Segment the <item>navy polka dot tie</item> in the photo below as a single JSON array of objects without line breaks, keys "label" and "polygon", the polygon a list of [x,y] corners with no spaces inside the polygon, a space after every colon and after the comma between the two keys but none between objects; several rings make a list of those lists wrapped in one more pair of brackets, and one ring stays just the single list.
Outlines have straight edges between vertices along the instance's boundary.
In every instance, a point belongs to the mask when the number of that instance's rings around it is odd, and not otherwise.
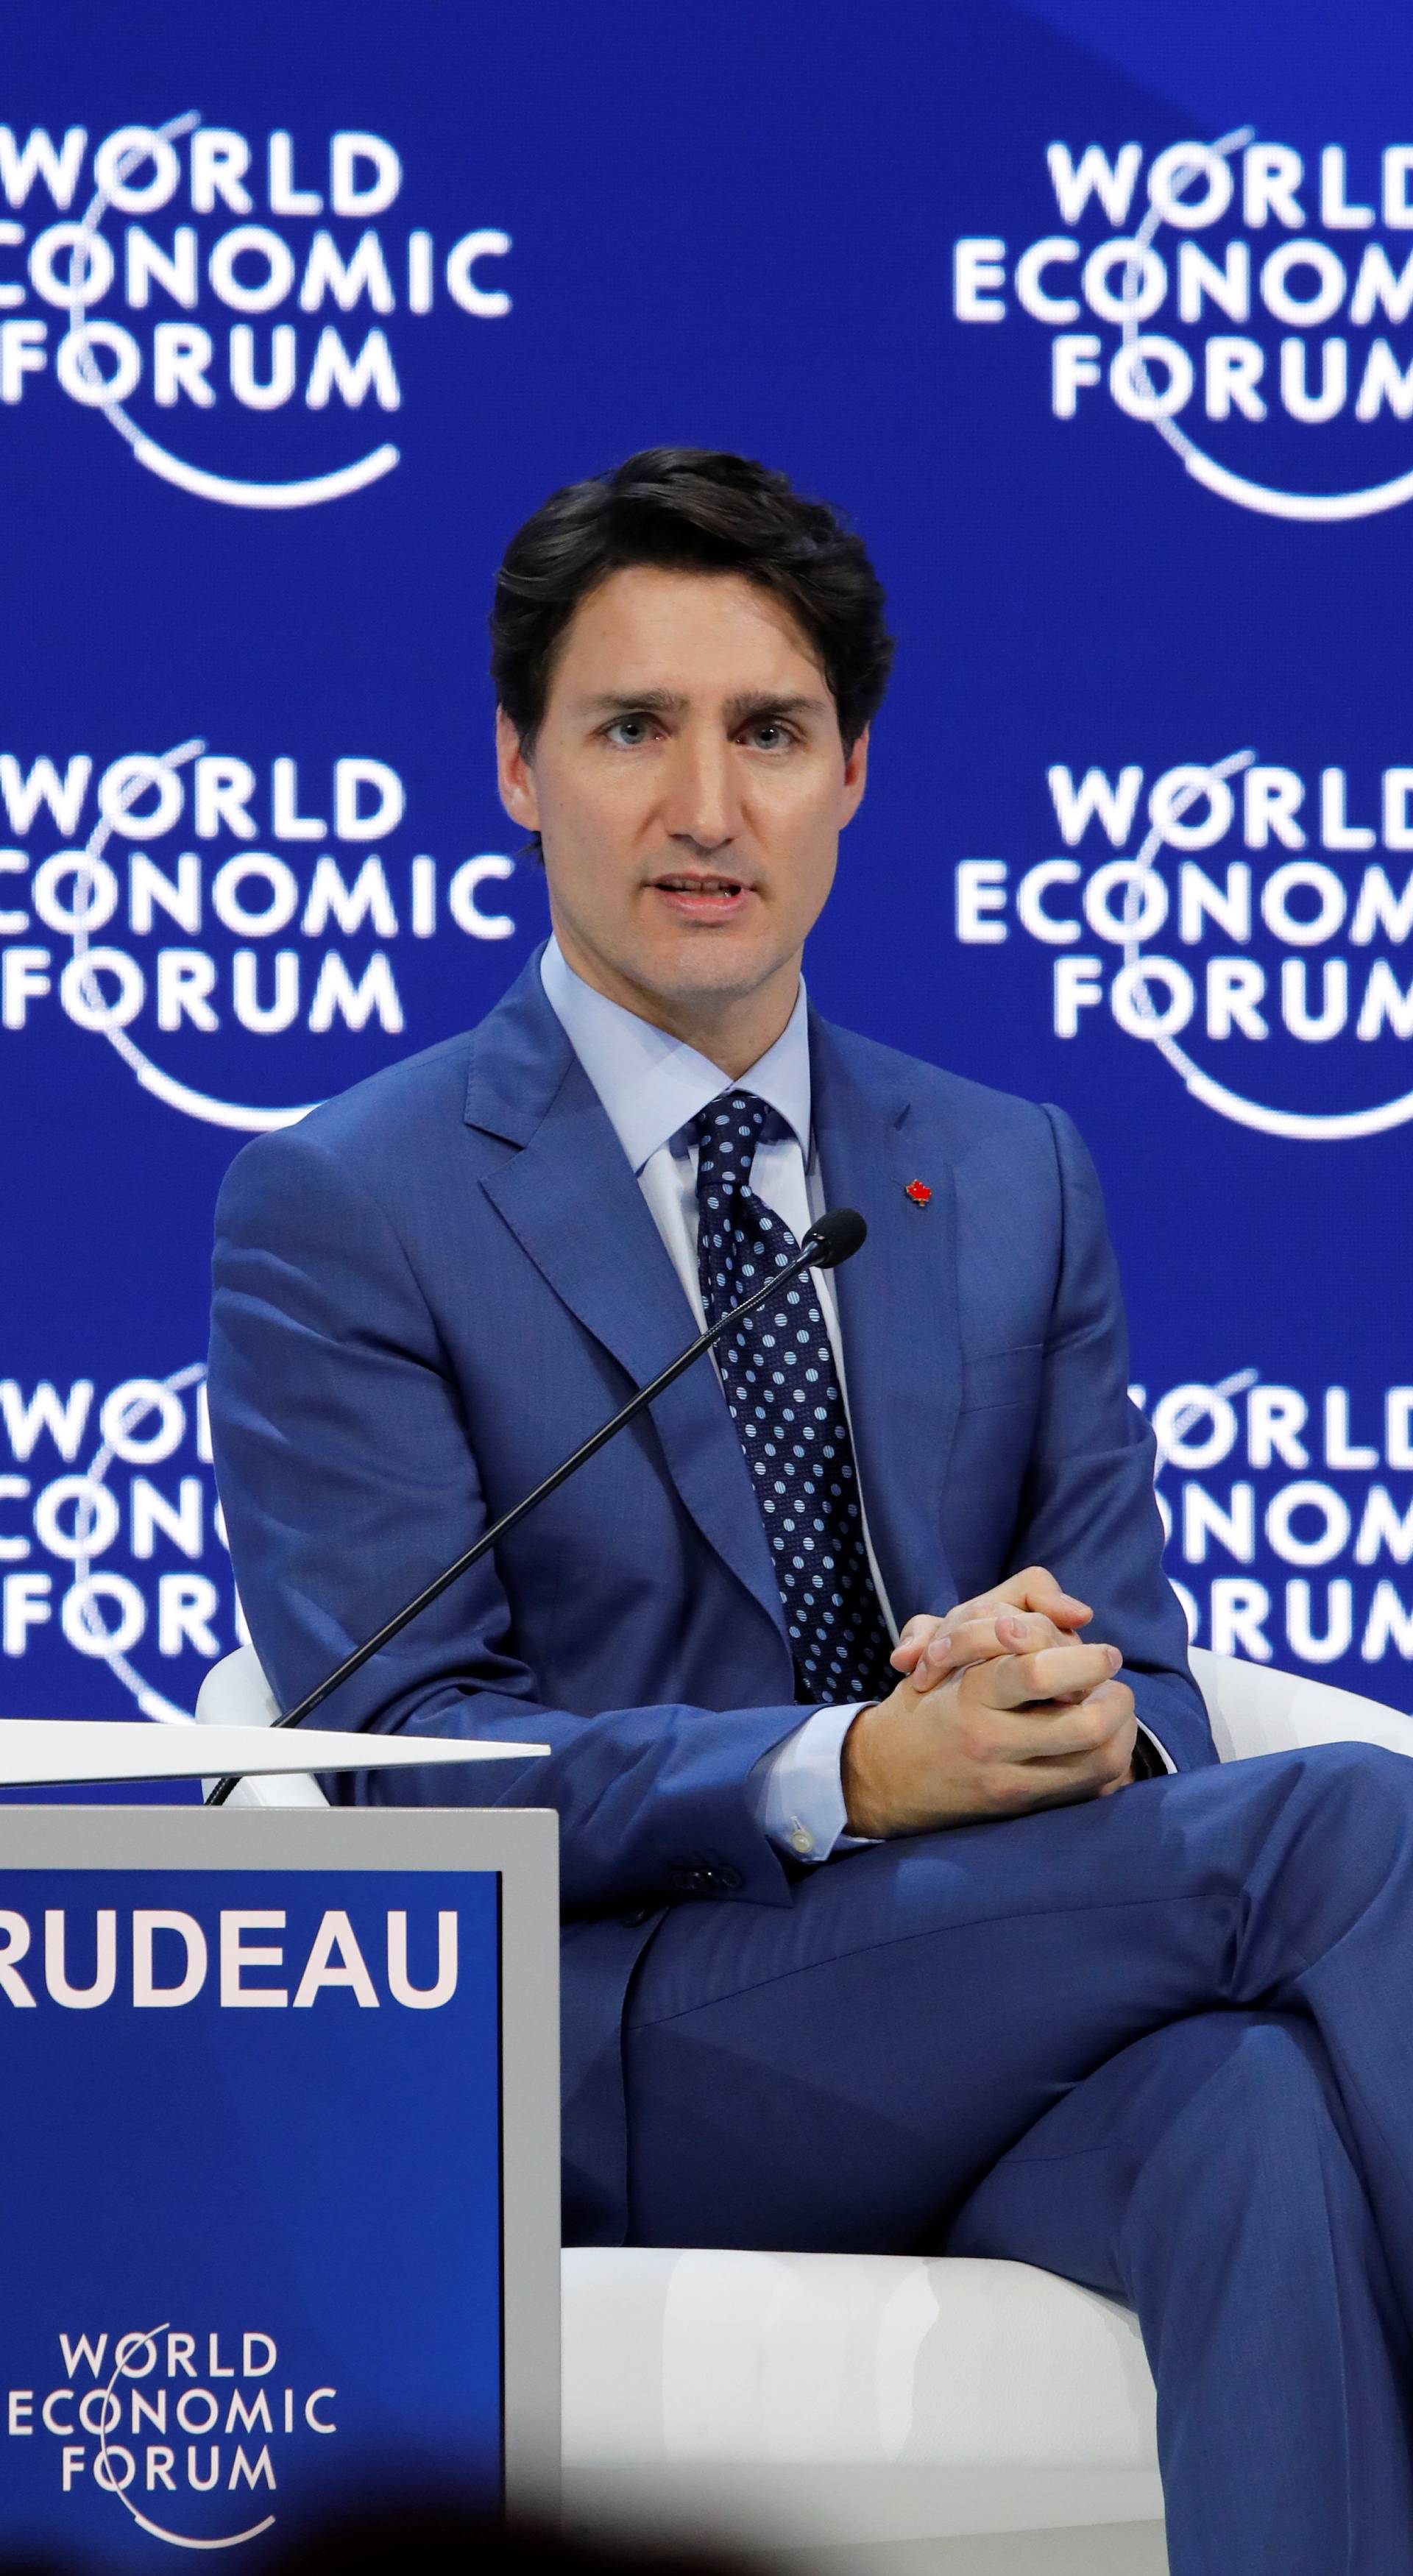
[{"label": "navy polka dot tie", "polygon": [[[817,1293],[808,1273],[763,1305],[716,1346],[725,1397],[743,1445],[777,1574],[794,1659],[798,1702],[829,1704],[885,1696],[897,1681],[888,1664],[890,1642],[868,1563],[850,1434],[839,1379]],[[768,1104],[747,1091],[718,1096],[691,1124],[699,1150],[697,1179],[699,1279],[708,1322],[716,1322],[801,1249],[789,1228],[748,1186]]]}]

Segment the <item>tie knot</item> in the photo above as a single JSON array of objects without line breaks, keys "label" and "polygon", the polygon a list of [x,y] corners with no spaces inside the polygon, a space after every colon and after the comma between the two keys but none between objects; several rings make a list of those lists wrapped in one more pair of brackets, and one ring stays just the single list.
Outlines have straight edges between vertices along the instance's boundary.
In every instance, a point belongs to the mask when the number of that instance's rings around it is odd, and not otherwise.
[{"label": "tie knot", "polygon": [[699,1156],[725,1180],[743,1188],[748,1184],[752,1164],[768,1111],[768,1104],[757,1095],[744,1090],[725,1092],[708,1104],[691,1123],[691,1130],[699,1148]]}]

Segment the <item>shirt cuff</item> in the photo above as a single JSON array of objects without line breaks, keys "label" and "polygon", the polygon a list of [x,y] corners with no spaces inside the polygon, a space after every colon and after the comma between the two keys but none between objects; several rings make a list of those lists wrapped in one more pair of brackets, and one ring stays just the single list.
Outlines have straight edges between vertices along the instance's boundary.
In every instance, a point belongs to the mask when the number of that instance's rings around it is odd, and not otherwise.
[{"label": "shirt cuff", "polygon": [[863,1702],[818,1709],[755,1766],[752,1775],[756,1821],[783,1857],[810,1864],[826,1861],[837,1848],[855,1848],[863,1838],[849,1836],[841,1773],[842,1747],[847,1731]]}]

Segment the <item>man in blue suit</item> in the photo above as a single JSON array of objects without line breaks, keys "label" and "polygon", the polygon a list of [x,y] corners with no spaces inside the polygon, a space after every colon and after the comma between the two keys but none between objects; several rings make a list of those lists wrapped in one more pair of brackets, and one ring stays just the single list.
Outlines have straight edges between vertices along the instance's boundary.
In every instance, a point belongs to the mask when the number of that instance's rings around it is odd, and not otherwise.
[{"label": "man in blue suit", "polygon": [[[547,1739],[553,1750],[482,1792],[562,1817],[566,2221],[578,2240],[970,2251],[1025,2257],[1133,2302],[1155,2365],[1173,2570],[1395,2571],[1413,2554],[1406,2321],[1413,2313],[1413,2061],[1394,1996],[1413,1933],[1413,1768],[1350,1747],[1218,1769],[1161,1560],[1149,1432],[1129,1405],[1122,1305],[1094,1172],[1070,1121],[832,1028],[808,1010],[800,957],[858,802],[890,652],[864,548],[831,511],[741,458],[658,450],[552,498],[511,543],[492,618],[502,798],[542,846],[555,936],[482,1026],[370,1081],[236,1158],[219,1206],[211,1393],[219,1475],[239,1583],[262,1662],[287,1706],[685,1344],[785,1263],[825,1204],[856,1205],[870,1226],[863,1257],[767,1302],[340,1693],[329,1723]],[[444,1778],[369,1774],[350,1795],[445,1798]]]}]

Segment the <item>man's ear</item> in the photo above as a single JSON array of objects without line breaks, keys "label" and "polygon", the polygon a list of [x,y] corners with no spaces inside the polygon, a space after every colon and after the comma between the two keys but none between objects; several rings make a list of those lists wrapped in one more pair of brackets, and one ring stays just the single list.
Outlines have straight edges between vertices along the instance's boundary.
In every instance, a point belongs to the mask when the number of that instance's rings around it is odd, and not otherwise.
[{"label": "man's ear", "polygon": [[523,748],[519,734],[503,708],[498,706],[496,713],[496,747],[499,791],[502,803],[509,817],[528,832],[538,832],[540,818],[531,764]]},{"label": "man's ear", "polygon": [[867,777],[870,729],[865,727],[846,756],[843,775],[843,791],[841,809],[841,827],[851,821],[863,798]]}]

